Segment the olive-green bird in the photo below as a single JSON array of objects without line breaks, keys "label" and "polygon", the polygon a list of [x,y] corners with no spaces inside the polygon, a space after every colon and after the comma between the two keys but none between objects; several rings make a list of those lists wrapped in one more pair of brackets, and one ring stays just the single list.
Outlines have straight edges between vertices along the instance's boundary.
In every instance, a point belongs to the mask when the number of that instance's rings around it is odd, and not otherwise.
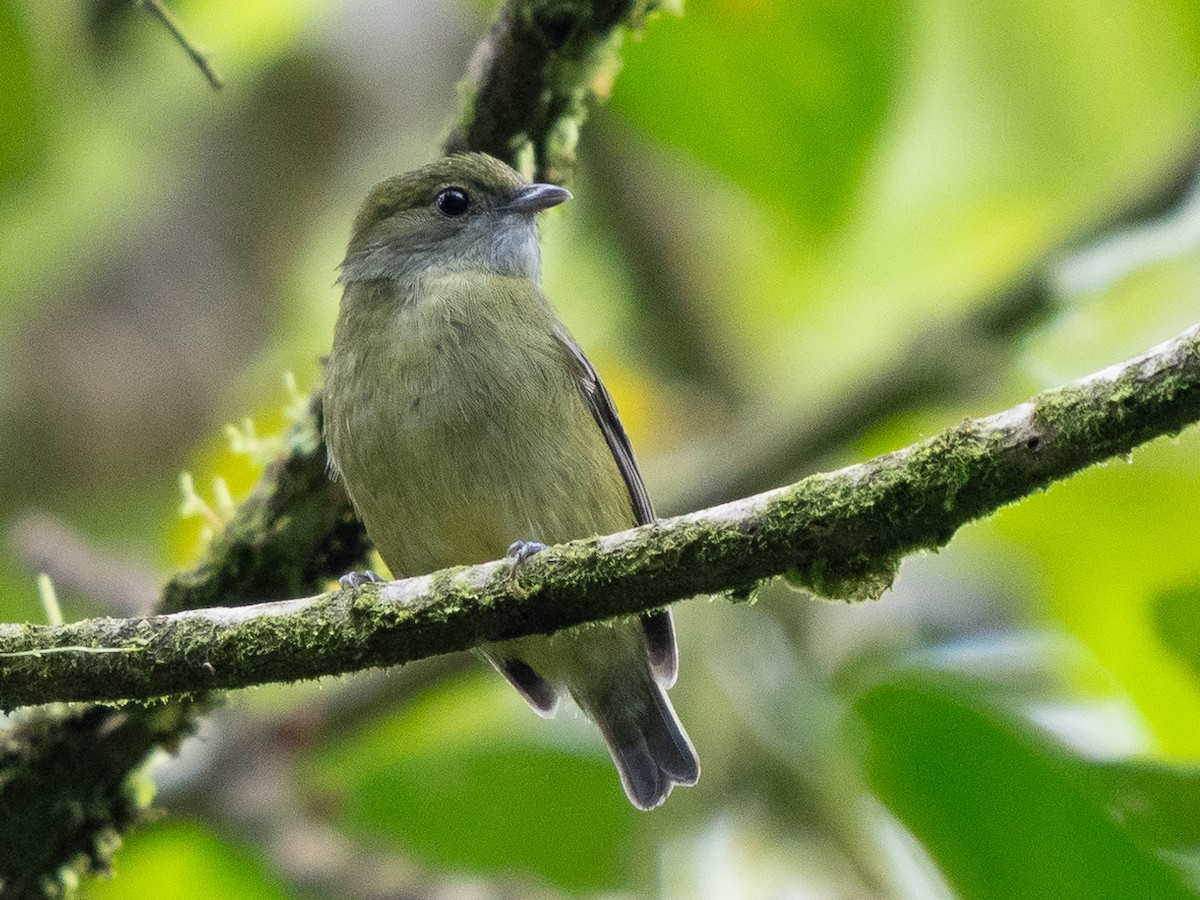
[{"label": "olive-green bird", "polygon": [[[536,214],[571,197],[561,186],[528,183],[511,167],[483,153],[450,156],[374,187],[356,218],[341,276],[344,291],[324,388],[324,431],[333,472],[340,476],[380,555],[396,576],[413,576],[514,553],[521,559],[541,546],[616,531],[653,520],[652,508],[613,400],[542,292]],[[645,810],[661,805],[675,784],[693,785],[699,777],[699,760],[666,695],[677,675],[677,650],[671,614],[664,610],[639,620],[493,644],[482,651],[539,715],[552,716],[564,689],[600,728],[631,803]]]}]

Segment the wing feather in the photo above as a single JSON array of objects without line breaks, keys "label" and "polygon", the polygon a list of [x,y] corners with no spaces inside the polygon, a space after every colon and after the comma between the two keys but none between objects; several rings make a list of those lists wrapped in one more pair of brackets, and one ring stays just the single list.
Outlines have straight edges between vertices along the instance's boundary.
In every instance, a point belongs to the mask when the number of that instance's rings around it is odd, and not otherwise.
[{"label": "wing feather", "polygon": [[[622,424],[611,396],[590,361],[565,328],[559,325],[554,333],[569,357],[581,396],[602,433],[628,489],[637,524],[648,524],[654,520],[653,508],[634,457],[631,444]],[[650,664],[657,681],[667,687],[674,685],[678,670],[678,654],[671,612],[666,609],[644,615],[642,621]]]}]

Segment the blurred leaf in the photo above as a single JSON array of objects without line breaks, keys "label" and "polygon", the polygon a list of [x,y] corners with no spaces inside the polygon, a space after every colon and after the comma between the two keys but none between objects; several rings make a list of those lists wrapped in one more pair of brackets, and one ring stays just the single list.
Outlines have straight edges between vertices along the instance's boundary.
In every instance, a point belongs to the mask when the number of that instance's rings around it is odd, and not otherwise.
[{"label": "blurred leaf", "polygon": [[1164,591],[1152,602],[1151,611],[1159,636],[1171,651],[1190,668],[1195,675],[1200,676],[1200,608],[1200,583],[1184,585]]},{"label": "blurred leaf", "polygon": [[1033,601],[1044,614],[1084,641],[1119,681],[1153,731],[1162,752],[1193,760],[1200,751],[1200,690],[1164,643],[1151,608],[1153,599],[1172,586],[1198,581],[1194,513],[1200,500],[1200,430],[1192,429],[1175,440],[1160,440],[1137,450],[1131,459],[1093,468],[976,526],[979,536],[994,535],[1017,544],[1029,554],[1027,564],[1040,591]]},{"label": "blurred leaf", "polygon": [[347,807],[345,823],[350,829],[392,836],[435,865],[495,871],[528,870],[571,890],[611,889],[624,885],[628,830],[611,809],[616,799],[611,768],[605,761],[539,748],[517,746],[469,749],[447,748],[425,759],[376,768],[357,784]]},{"label": "blurred leaf", "polygon": [[44,154],[44,131],[39,116],[38,94],[31,50],[24,22],[13,0],[0,0],[0,192],[8,191],[35,171]]},{"label": "blurred leaf", "polygon": [[263,874],[262,868],[250,855],[225,843],[201,826],[185,822],[174,822],[149,827],[132,834],[115,856],[112,878],[91,878],[80,893],[85,900],[191,900],[198,897],[223,898],[227,900],[283,899],[287,896]]},{"label": "blurred leaf", "polygon": [[902,5],[892,0],[871,3],[828,0],[804,3],[762,2],[755,0],[689,0],[684,17],[654,22],[647,41],[626,43],[624,67],[614,95],[614,106],[660,140],[690,152],[770,205],[793,213],[810,228],[819,232],[835,224],[852,194],[887,111],[898,53]]},{"label": "blurred leaf", "polygon": [[1193,897],[1180,871],[1165,861],[1162,844],[1194,839],[1194,825],[1180,829],[1175,818],[1185,809],[1193,820],[1200,812],[1200,777],[1196,773],[1110,763],[1099,764],[1074,756],[1011,713],[981,701],[972,684],[947,673],[904,671],[866,691],[856,705],[871,737],[867,764],[872,787],[931,853],[955,888],[968,898],[1054,897],[1058,898]]},{"label": "blurred leaf", "polygon": [[783,832],[764,826],[760,816],[748,818],[727,811],[716,816],[697,831],[671,840],[663,849],[660,870],[660,891],[656,896],[697,900],[753,900],[757,898],[841,898],[847,900],[880,896],[871,886],[862,882],[863,871],[854,871],[835,846],[810,832]]},{"label": "blurred leaf", "polygon": [[1200,769],[1162,764],[1150,761],[1132,760],[1113,763],[1100,762],[1089,766],[1087,785],[1096,792],[1098,799],[1107,802],[1121,824],[1142,844],[1193,854],[1200,850]]},{"label": "blurred leaf", "polygon": [[433,868],[466,868],[492,872],[527,872],[574,892],[628,888],[634,818],[608,758],[589,746],[577,747],[563,741],[569,721],[549,723],[537,719],[508,695],[511,690],[498,679],[474,677],[429,693],[410,710],[372,725],[327,751],[315,764],[310,782],[318,790],[336,790],[341,808],[340,823],[350,831],[376,840],[385,835]]}]

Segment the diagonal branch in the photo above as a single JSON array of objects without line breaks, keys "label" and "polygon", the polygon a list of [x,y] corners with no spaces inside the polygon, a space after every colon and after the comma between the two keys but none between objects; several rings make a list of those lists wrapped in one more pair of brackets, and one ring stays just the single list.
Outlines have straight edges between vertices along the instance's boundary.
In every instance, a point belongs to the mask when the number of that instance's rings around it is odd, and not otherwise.
[{"label": "diagonal branch", "polygon": [[534,558],[514,576],[512,561],[503,560],[350,591],[332,591],[314,597],[232,608],[214,608],[146,618],[88,620],[64,626],[0,626],[0,707],[65,700],[139,699],[335,674],[404,662],[500,640],[631,614],[702,593],[749,593],[763,578],[788,573],[795,582],[819,595],[851,600],[878,596],[891,584],[903,555],[947,544],[959,527],[1084,468],[1200,420],[1200,328],[1199,324],[1146,354],[987,418],[967,421],[934,438],[860,464],[717,507],[608,536],[557,546]]}]

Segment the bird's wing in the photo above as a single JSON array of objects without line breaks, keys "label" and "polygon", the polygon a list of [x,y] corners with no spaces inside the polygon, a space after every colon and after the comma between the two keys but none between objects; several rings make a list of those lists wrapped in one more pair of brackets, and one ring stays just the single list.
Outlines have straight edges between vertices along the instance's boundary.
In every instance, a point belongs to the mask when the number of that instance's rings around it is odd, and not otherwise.
[{"label": "bird's wing", "polygon": [[603,435],[629,491],[638,525],[646,524],[654,520],[654,513],[640,473],[633,455],[631,444],[617,413],[613,400],[587,357],[565,329],[560,326],[555,330],[555,336],[568,352],[580,393]]},{"label": "bird's wing", "polygon": [[[638,525],[654,521],[653,509],[635,460],[630,442],[618,415],[613,400],[590,361],[566,329],[560,323],[555,330],[555,336],[567,352],[581,396],[602,433],[628,489]],[[646,636],[649,662],[657,680],[668,688],[674,684],[678,669],[678,656],[673,621],[669,610],[662,610],[642,616],[643,630]]]}]

